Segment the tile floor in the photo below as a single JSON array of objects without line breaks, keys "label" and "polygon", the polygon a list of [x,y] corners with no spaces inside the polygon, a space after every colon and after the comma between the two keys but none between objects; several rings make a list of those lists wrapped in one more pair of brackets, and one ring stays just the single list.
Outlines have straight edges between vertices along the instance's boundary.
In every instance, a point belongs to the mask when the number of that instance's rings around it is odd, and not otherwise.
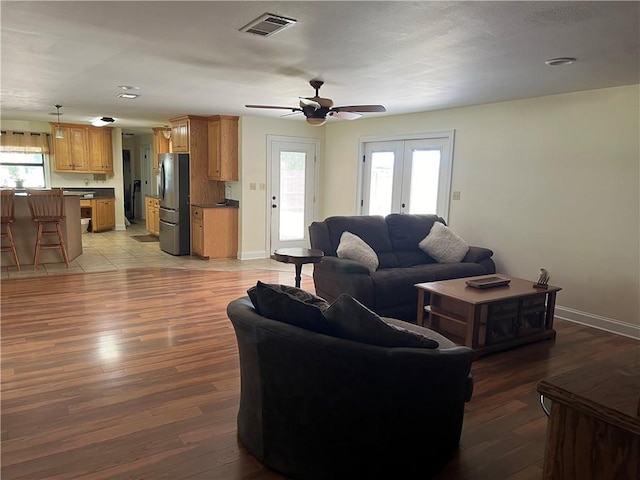
[{"label": "tile floor", "polygon": [[[245,260],[229,259],[214,259],[208,260],[193,256],[174,256],[160,250],[158,242],[140,242],[130,237],[147,234],[144,223],[136,223],[128,226],[126,230],[83,234],[83,254],[71,261],[68,269],[64,262],[40,264],[35,271],[32,265],[21,266],[21,271],[17,271],[13,263],[10,253],[2,252],[0,278],[19,278],[50,275],[64,275],[78,273],[96,272],[145,267],[145,266],[183,269],[229,271],[261,269],[291,271],[292,279],[295,275],[293,265],[283,264],[270,259]],[[303,265],[303,274],[312,275],[313,265]]]}]

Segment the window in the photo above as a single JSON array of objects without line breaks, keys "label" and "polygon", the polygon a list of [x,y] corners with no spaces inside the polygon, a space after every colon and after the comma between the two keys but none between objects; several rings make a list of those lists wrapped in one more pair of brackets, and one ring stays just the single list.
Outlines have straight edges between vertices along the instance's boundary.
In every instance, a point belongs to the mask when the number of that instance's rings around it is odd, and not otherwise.
[{"label": "window", "polygon": [[49,151],[49,135],[45,133],[15,132],[2,131],[0,138],[0,186],[12,188],[46,187],[45,170],[45,156]]},{"label": "window", "polygon": [[21,189],[22,188],[45,187],[44,162],[44,155],[41,153],[37,154],[33,153],[14,153],[0,152],[0,186],[4,187]]},{"label": "window", "polygon": [[360,200],[360,214],[385,215],[392,213],[436,214],[446,219],[448,215],[451,178],[453,131],[440,134],[426,135],[422,138],[381,141],[368,141],[363,144],[362,193]]}]

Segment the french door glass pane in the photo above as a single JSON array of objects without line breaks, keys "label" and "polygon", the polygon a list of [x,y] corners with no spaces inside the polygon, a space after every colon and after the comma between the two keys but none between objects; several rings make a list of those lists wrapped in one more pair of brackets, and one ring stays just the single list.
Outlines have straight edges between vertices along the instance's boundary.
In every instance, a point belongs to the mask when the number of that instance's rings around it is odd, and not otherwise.
[{"label": "french door glass pane", "polygon": [[369,204],[369,215],[380,215],[385,216],[391,213],[392,205],[393,181],[395,156],[394,152],[373,152],[371,156],[371,168]]},{"label": "french door glass pane", "polygon": [[281,151],[280,156],[280,169],[279,236],[279,240],[299,240],[304,238],[305,221],[304,217],[305,209],[305,178],[306,154],[303,152],[289,152]]},{"label": "french door glass pane", "polygon": [[411,182],[410,193],[410,214],[436,214],[437,210],[437,204],[440,164],[440,150],[413,150],[412,155]]}]

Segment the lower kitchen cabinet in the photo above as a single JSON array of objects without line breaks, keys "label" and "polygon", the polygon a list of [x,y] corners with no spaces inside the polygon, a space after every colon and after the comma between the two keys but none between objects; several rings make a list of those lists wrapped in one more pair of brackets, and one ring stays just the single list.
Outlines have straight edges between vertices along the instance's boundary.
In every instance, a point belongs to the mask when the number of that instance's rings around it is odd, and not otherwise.
[{"label": "lower kitchen cabinet", "polygon": [[192,253],[206,258],[237,258],[238,244],[238,209],[231,207],[206,207],[192,205]]},{"label": "lower kitchen cabinet", "polygon": [[146,228],[149,234],[159,236],[159,201],[156,197],[147,196],[145,201],[146,209]]},{"label": "lower kitchen cabinet", "polygon": [[82,199],[80,202],[83,215],[87,215],[91,217],[90,231],[95,232],[93,233],[115,229],[115,197],[106,197],[104,198]]}]

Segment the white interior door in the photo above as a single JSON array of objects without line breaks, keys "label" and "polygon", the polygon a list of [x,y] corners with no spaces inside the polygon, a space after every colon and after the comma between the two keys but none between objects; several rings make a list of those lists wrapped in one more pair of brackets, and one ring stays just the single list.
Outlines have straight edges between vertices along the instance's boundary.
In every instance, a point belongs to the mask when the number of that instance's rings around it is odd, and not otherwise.
[{"label": "white interior door", "polygon": [[270,241],[270,252],[283,247],[309,247],[308,226],[315,217],[316,179],[316,158],[318,146],[318,142],[314,140],[274,137],[269,137],[269,156],[270,170],[268,200],[270,223],[270,231],[268,237]]}]

